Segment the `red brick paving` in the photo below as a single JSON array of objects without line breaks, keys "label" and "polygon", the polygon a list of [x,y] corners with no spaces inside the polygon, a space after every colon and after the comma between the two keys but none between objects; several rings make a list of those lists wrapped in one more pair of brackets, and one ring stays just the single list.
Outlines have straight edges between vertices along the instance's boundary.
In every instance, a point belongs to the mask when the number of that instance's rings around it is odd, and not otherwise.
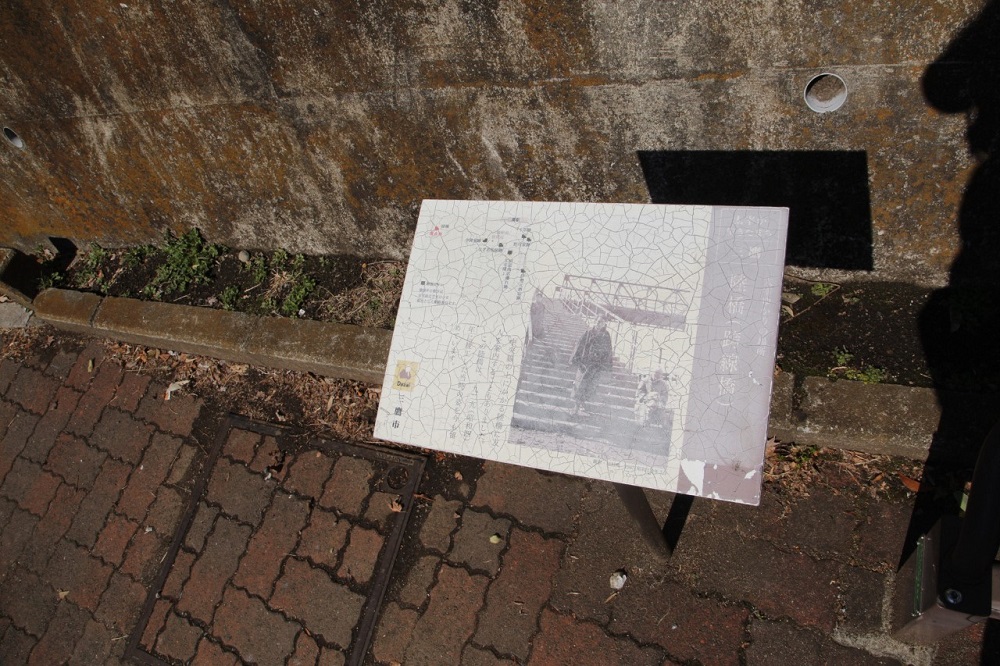
[{"label": "red brick paving", "polygon": [[416,666],[446,663],[458,663],[463,649],[475,630],[475,619],[483,604],[485,591],[489,581],[485,576],[471,575],[463,569],[446,565],[438,572],[438,581],[432,591],[427,609],[418,620],[413,633],[414,637],[407,648],[404,662]]},{"label": "red brick paving", "polygon": [[162,595],[174,599],[178,599],[182,591],[183,586],[189,577],[196,555],[186,550],[179,550],[162,589]]},{"label": "red brick paving", "polygon": [[88,440],[92,445],[108,453],[115,458],[134,466],[138,463],[148,445],[154,431],[153,427],[136,419],[131,415],[112,408],[104,410],[100,418]]},{"label": "red brick paving", "polygon": [[243,465],[232,463],[224,458],[220,458],[212,472],[208,486],[207,501],[219,505],[224,513],[254,527],[259,525],[264,512],[269,503],[273,486],[260,475],[253,473]]},{"label": "red brick paving", "polygon": [[[279,459],[280,453],[275,437],[265,436],[262,443],[259,446],[256,454],[250,465],[250,469],[259,473],[264,473],[266,469],[276,465]],[[286,463],[282,471],[287,471],[288,466]]]},{"label": "red brick paving", "polygon": [[487,596],[486,606],[479,619],[478,631],[475,636],[476,643],[494,648],[500,653],[513,655],[523,660],[527,658],[536,626],[538,614],[551,595],[551,581],[558,571],[563,545],[558,540],[546,539],[538,534],[515,530],[511,535],[510,548],[504,559],[509,563],[491,584]]},{"label": "red brick paving", "polygon": [[155,648],[157,652],[171,658],[181,661],[186,661],[192,658],[196,651],[198,643],[202,636],[202,631],[187,620],[173,613],[168,613],[162,630],[157,639]]},{"label": "red brick paving", "polygon": [[359,621],[364,598],[343,585],[334,581],[329,574],[296,559],[288,559],[286,563],[284,572],[277,582],[270,602],[273,607],[300,621],[313,635],[344,648],[350,646],[353,628]]},{"label": "red brick paving", "polygon": [[[706,511],[689,526],[670,565],[653,565],[639,540],[609,507],[617,506],[603,484],[490,463],[482,477],[466,473],[464,490],[456,483],[427,489],[433,499],[419,498],[397,571],[379,620],[371,653],[377,664],[566,664],[769,663],[783,651],[821,660],[890,663],[833,642],[831,632],[880,631],[881,610],[863,606],[881,598],[909,506],[904,502],[869,503],[857,516],[834,516],[856,538],[846,543],[806,523],[823,512],[807,505],[787,513],[803,524],[783,525],[784,511]],[[45,369],[0,359],[0,663],[118,663],[190,492],[206,443],[190,435],[203,403],[181,392],[164,402],[164,385],[141,373],[125,372],[96,345],[62,352]],[[142,639],[149,650],[200,664],[273,663],[342,664],[393,518],[391,489],[377,485],[370,461],[310,451],[289,455],[283,468],[276,440],[235,430],[174,564]],[[981,634],[956,637],[942,649],[941,658],[957,664],[974,657]],[[626,588],[611,598],[606,577],[620,566],[631,570]],[[756,520],[769,528],[771,541],[756,537]],[[567,604],[576,594],[592,600],[593,604]],[[859,580],[871,594],[856,594]],[[822,508],[840,511],[831,499]]]},{"label": "red brick paving", "polygon": [[249,463],[253,460],[256,448],[261,439],[261,435],[252,431],[237,429],[231,430],[223,449],[224,454],[240,462]]},{"label": "red brick paving", "polygon": [[111,565],[115,566],[121,563],[126,548],[139,527],[137,522],[118,514],[112,514],[108,519],[106,524],[100,533],[92,552]]},{"label": "red brick paving", "polygon": [[156,497],[147,514],[145,523],[162,535],[170,535],[176,525],[186,506],[187,497],[174,488],[163,486],[157,490]]},{"label": "red brick paving", "polygon": [[341,550],[346,542],[347,534],[350,527],[350,523],[337,517],[334,513],[319,509],[314,509],[310,516],[310,524],[302,534],[301,539],[297,552],[303,556],[309,558],[314,562],[334,568],[339,558]]},{"label": "red brick paving", "polygon": [[18,563],[19,557],[32,537],[33,532],[40,519],[28,512],[15,507],[6,524],[0,532],[0,574],[4,577],[8,576],[11,567]]},{"label": "red brick paving", "polygon": [[271,664],[284,664],[286,658],[293,653],[295,646],[295,637],[301,631],[299,627],[285,620],[283,616],[267,608],[262,601],[232,587],[228,587],[211,631],[222,643],[235,649],[248,660],[264,665]]},{"label": "red brick paving", "polygon": [[227,652],[204,636],[200,641],[194,658],[192,662],[192,666],[237,666],[240,662],[236,655],[230,652]]},{"label": "red brick paving", "polygon": [[663,663],[663,657],[653,648],[641,648],[628,639],[609,637],[599,625],[580,621],[568,616],[560,615],[546,609],[541,613],[540,629],[530,663],[542,666],[572,664],[580,666],[605,666],[612,663],[633,666],[658,666]]},{"label": "red brick paving", "polygon": [[316,663],[320,653],[320,648],[314,639],[310,637],[307,633],[301,631],[296,642],[295,651],[289,659],[287,666],[312,666]]},{"label": "red brick paving", "polygon": [[86,624],[82,635],[76,645],[70,663],[87,664],[102,664],[106,663],[114,644],[112,642],[117,636],[101,623],[91,619]]},{"label": "red brick paving", "polygon": [[343,456],[337,460],[333,475],[327,483],[320,502],[322,506],[335,509],[341,512],[357,516],[361,514],[362,503],[369,495],[371,491],[369,480],[373,472],[371,463],[366,460],[355,458],[348,456]]},{"label": "red brick paving", "polygon": [[76,487],[89,490],[93,485],[107,454],[87,445],[85,441],[75,436],[61,433],[56,439],[54,445],[48,455],[45,466],[50,471]]},{"label": "red brick paving", "polygon": [[0,393],[6,394],[11,382],[16,375],[20,367],[20,365],[11,360],[5,358],[0,360]]},{"label": "red brick paving", "polygon": [[180,440],[175,437],[158,434],[153,437],[138,466],[130,475],[127,485],[118,502],[118,507],[121,512],[136,521],[143,521],[149,507],[156,498],[157,491],[165,480],[180,445]]},{"label": "red brick paving", "polygon": [[240,556],[246,549],[251,531],[249,527],[239,524],[224,516],[219,516],[203,550],[195,561],[177,607],[181,612],[188,613],[202,622],[211,622],[215,606],[221,599],[225,583],[236,571]]},{"label": "red brick paving", "polygon": [[73,414],[80,398],[80,393],[67,387],[60,387],[55,396],[50,408],[41,418],[35,427],[22,454],[26,458],[40,463],[45,461]]},{"label": "red brick paving", "polygon": [[158,599],[154,605],[146,626],[140,639],[140,644],[149,651],[155,649],[157,638],[164,627],[167,619],[167,615],[171,609],[171,603],[163,599]]},{"label": "red brick paving", "polygon": [[102,596],[94,616],[109,628],[116,630],[121,634],[131,631],[146,597],[146,591],[144,586],[125,575],[115,572],[112,576],[109,584]]},{"label": "red brick paving", "polygon": [[87,550],[68,541],[63,540],[58,545],[48,563],[47,578],[58,591],[67,591],[69,600],[91,611],[95,611],[113,573],[112,567],[93,556]]},{"label": "red brick paving", "polygon": [[323,485],[329,476],[333,463],[330,457],[318,451],[306,451],[297,456],[290,466],[287,474],[282,483],[286,488],[303,496],[318,496],[322,493]]},{"label": "red brick paving", "polygon": [[744,642],[743,629],[749,619],[749,610],[743,606],[720,604],[714,599],[695,596],[683,585],[676,583],[658,584],[651,582],[642,589],[648,589],[650,593],[641,595],[632,594],[629,590],[623,590],[621,603],[616,605],[609,627],[612,633],[626,633],[642,643],[660,645],[673,657],[681,661],[699,660],[703,663],[740,664],[740,652]]},{"label": "red brick paving", "polygon": [[58,597],[56,591],[48,581],[23,568],[15,567],[6,577],[0,587],[0,606],[14,625],[35,638],[39,638],[45,633],[58,605]]},{"label": "red brick paving", "polygon": [[376,631],[372,652],[375,659],[382,663],[404,663],[406,650],[413,638],[413,631],[420,617],[419,612],[411,609],[405,608],[394,602],[390,602],[384,607],[379,624]]},{"label": "red brick paving", "polygon": [[294,549],[309,514],[308,502],[285,494],[276,494],[260,528],[252,538],[234,579],[235,584],[262,598],[269,598],[272,587],[280,572],[281,565],[287,555]]},{"label": "red brick paving", "polygon": [[141,401],[136,411],[136,415],[139,419],[151,423],[163,432],[183,436],[189,434],[201,408],[200,402],[192,396],[173,393],[170,400],[164,400],[166,387],[161,384],[154,383],[149,385],[145,396]]},{"label": "red brick paving", "polygon": [[85,495],[84,491],[63,483],[59,487],[45,515],[36,525],[30,541],[26,546],[22,554],[22,559],[29,568],[36,572],[42,572],[46,570],[48,562],[57,544],[67,531],[75,514],[75,509]]},{"label": "red brick paving", "polygon": [[375,567],[384,542],[383,538],[377,531],[356,525],[351,530],[348,536],[348,542],[338,574],[342,578],[352,580],[362,584],[369,582],[373,576]]},{"label": "red brick paving", "polygon": [[23,509],[40,517],[46,513],[49,503],[55,495],[60,483],[59,478],[46,471],[39,465],[19,457],[14,463],[3,484],[0,488],[0,494],[14,501]]},{"label": "red brick paving", "polygon": [[148,527],[137,530],[129,545],[119,571],[127,574],[138,580],[151,579],[157,571],[167,550],[167,540]]},{"label": "red brick paving", "polygon": [[63,601],[59,605],[55,615],[49,625],[45,634],[31,652],[28,663],[43,666],[66,663],[72,657],[76,644],[83,634],[90,616],[88,612],[67,601]]},{"label": "red brick paving", "polygon": [[104,526],[107,518],[126,483],[131,469],[127,464],[109,458],[104,461],[93,486],[78,508],[76,516],[66,536],[86,547],[93,547],[99,532]]},{"label": "red brick paving", "polygon": [[121,382],[116,391],[115,396],[109,404],[110,406],[118,408],[126,412],[134,412],[138,407],[140,401],[146,392],[151,380],[150,377],[130,372],[126,372]]},{"label": "red brick paving", "polygon": [[28,411],[41,416],[46,413],[54,396],[60,385],[58,381],[45,375],[34,369],[22,365],[6,392],[5,397]]}]

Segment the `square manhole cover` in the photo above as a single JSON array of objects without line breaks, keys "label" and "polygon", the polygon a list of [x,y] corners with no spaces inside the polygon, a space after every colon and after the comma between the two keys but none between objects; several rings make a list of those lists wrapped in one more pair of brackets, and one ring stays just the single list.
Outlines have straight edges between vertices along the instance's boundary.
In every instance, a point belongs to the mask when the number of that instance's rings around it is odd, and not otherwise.
[{"label": "square manhole cover", "polygon": [[290,429],[231,416],[223,423],[205,469],[196,484],[192,500],[168,551],[125,655],[146,664],[237,663],[284,664],[292,655],[312,664],[322,652],[330,663],[360,664],[364,660],[425,460],[394,451],[309,437]]}]

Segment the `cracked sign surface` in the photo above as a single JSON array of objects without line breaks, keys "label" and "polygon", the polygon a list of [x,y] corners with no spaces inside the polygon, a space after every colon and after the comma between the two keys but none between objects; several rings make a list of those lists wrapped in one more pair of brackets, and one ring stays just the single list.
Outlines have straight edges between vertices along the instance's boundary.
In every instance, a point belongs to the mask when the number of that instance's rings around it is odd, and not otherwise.
[{"label": "cracked sign surface", "polygon": [[788,210],[773,208],[573,203],[425,200],[421,208],[394,333],[375,430],[376,437],[395,442],[586,477],[749,504],[758,504],[779,316]]}]

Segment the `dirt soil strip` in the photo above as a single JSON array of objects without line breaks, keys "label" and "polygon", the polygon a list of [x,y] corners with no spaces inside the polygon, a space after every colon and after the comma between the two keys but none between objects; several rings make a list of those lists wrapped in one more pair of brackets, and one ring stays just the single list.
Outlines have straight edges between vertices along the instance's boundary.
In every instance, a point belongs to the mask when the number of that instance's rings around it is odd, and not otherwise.
[{"label": "dirt soil strip", "polygon": [[426,460],[422,457],[370,446],[315,438],[299,429],[262,423],[232,414],[222,422],[213,447],[129,641],[125,657],[156,666],[185,662],[197,647],[198,654],[220,655],[227,652],[252,661],[271,651],[278,660],[305,649],[341,652],[352,666],[364,662]]}]

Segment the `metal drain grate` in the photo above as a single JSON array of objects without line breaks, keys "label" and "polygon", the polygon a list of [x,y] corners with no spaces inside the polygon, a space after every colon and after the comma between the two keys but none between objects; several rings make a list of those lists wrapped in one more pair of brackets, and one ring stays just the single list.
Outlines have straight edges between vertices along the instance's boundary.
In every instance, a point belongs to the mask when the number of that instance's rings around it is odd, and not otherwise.
[{"label": "metal drain grate", "polygon": [[243,661],[284,663],[293,654],[341,653],[347,664],[363,663],[425,463],[424,458],[369,446],[312,438],[290,428],[229,416],[222,425],[211,452],[127,646],[125,657],[156,665],[188,663],[194,658],[216,661],[231,655]]}]

